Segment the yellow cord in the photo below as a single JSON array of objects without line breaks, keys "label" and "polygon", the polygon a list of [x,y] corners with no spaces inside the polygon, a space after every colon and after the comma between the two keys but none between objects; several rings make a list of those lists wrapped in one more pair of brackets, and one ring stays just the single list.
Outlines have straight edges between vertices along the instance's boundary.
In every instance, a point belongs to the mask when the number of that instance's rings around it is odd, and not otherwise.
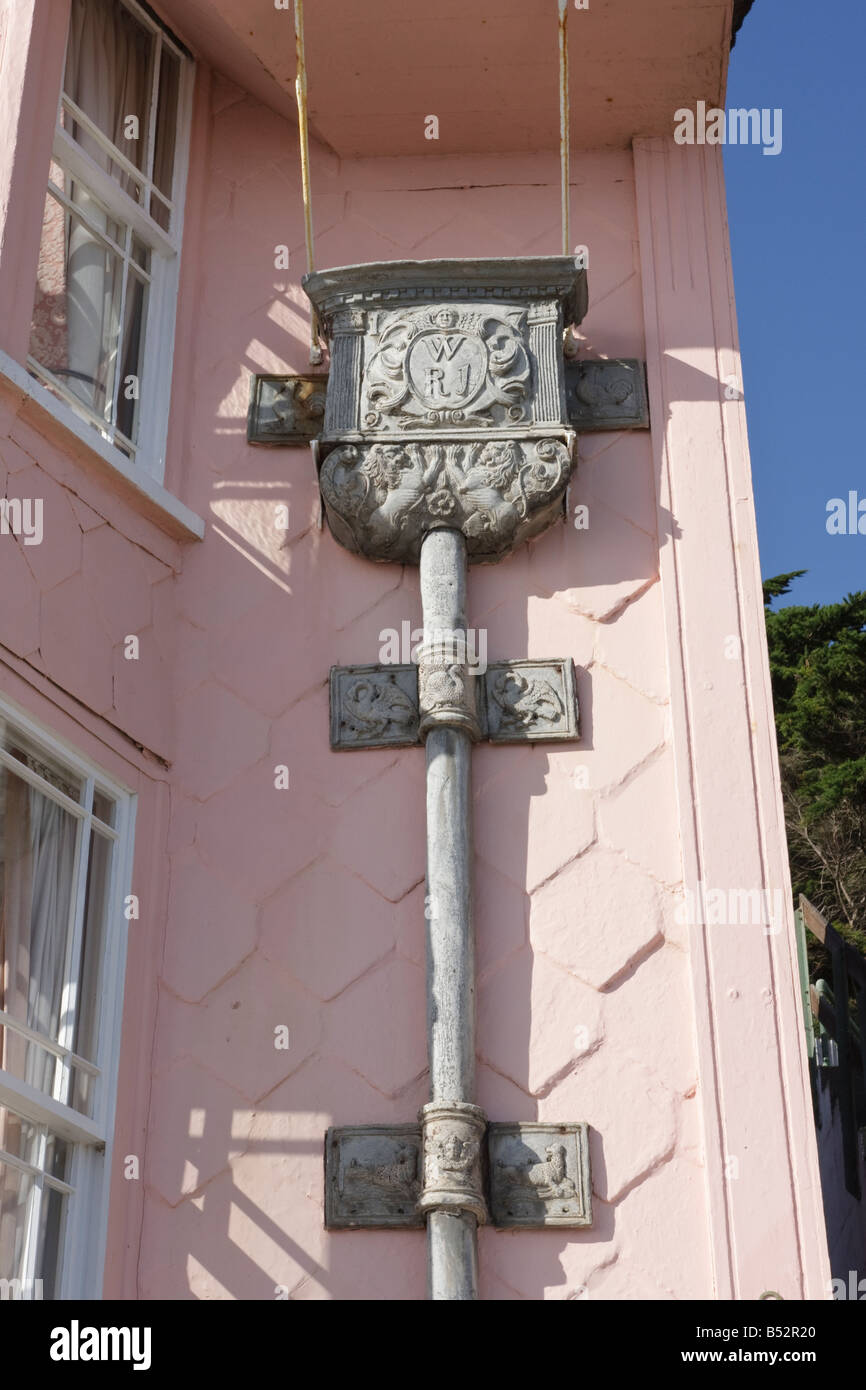
[{"label": "yellow cord", "polygon": [[[309,160],[309,144],[307,102],[307,88],[304,43],[303,0],[294,0],[294,9],[296,52],[296,97],[298,110],[303,204],[304,208],[306,254],[308,273],[314,269],[313,236]],[[322,364],[323,353],[320,343],[320,330],[317,312],[313,307],[311,318],[310,362],[314,365]]]}]

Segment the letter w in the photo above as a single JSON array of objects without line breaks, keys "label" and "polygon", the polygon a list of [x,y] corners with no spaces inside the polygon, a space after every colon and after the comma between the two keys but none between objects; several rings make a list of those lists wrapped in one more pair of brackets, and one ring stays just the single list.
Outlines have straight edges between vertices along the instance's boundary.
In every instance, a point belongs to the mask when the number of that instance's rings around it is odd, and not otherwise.
[{"label": "letter w", "polygon": [[450,362],[460,346],[463,339],[459,335],[451,337],[430,337],[430,350],[436,361],[441,361],[443,354]]}]

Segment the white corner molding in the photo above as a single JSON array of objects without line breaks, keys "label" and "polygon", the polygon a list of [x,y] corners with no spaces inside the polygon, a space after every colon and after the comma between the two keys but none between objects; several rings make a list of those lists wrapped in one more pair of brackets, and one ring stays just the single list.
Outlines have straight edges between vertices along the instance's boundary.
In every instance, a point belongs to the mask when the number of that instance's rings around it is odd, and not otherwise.
[{"label": "white corner molding", "polygon": [[[761,929],[691,926],[690,956],[704,1151],[703,1156],[715,1297],[720,1300],[756,1299],[773,1289],[789,1300],[827,1298],[829,1269],[798,976],[792,898],[778,769],[744,404],[726,395],[725,384],[740,366],[727,230],[721,148],[676,146],[671,138],[636,140],[634,150],[652,440],[658,490],[661,580],[664,593],[684,882],[692,890],[703,884],[759,890],[781,903],[780,919]],[[727,659],[725,645],[733,636],[739,660]]]},{"label": "white corner molding", "polygon": [[49,390],[12,357],[0,349],[0,377],[13,387],[22,400],[39,416],[47,417],[55,429],[64,433],[86,449],[94,462],[100,465],[121,483],[130,500],[151,520],[177,540],[202,540],[205,532],[205,521],[170,492],[140,465],[127,458],[100,436],[96,429],[77,417],[72,409],[54,397]]}]

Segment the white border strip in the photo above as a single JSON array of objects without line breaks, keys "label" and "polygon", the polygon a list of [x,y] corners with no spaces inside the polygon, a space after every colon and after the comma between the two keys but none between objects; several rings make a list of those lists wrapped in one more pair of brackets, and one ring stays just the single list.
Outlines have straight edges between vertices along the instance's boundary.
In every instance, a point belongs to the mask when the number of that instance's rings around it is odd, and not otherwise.
[{"label": "white border strip", "polygon": [[139,499],[143,499],[174,524],[166,529],[176,538],[177,528],[182,529],[187,539],[202,540],[205,533],[205,521],[173,495],[146,470],[127,458],[101,438],[97,430],[78,418],[67,405],[56,399],[46,387],[6,353],[0,350],[0,375],[36,407],[124,480]]}]

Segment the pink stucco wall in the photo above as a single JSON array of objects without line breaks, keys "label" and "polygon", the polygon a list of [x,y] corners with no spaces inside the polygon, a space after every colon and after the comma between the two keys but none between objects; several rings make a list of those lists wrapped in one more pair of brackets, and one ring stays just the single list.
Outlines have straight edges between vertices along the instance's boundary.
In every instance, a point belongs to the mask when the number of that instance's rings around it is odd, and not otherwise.
[{"label": "pink stucco wall", "polygon": [[[162,526],[22,394],[0,380],[0,468],[20,495],[44,496],[49,545],[0,544],[0,584],[17,599],[0,613],[4,689],[119,775],[141,797],[134,883],[143,918],[131,931],[105,1296],[159,1298],[330,1299],[424,1297],[424,1235],[416,1232],[326,1234],[322,1222],[322,1138],[328,1123],[411,1121],[427,1096],[424,1024],[423,752],[333,753],[328,749],[328,667],[377,659],[382,630],[421,621],[416,571],[352,558],[317,526],[318,494],[309,450],[250,448],[245,437],[250,372],[305,371],[308,327],[296,139],[292,127],[217,74],[198,72],[166,486],[208,523],[203,543]],[[675,917],[683,883],[787,887],[772,744],[743,413],[719,385],[737,365],[718,154],[649,143],[629,151],[574,157],[573,239],[590,247],[590,312],[581,330],[588,354],[648,359],[654,431],[584,436],[569,503],[589,505],[589,530],[564,523],[501,565],[471,571],[468,622],[487,631],[489,658],[571,656],[579,670],[582,742],[563,749],[482,746],[474,753],[480,1101],[493,1119],[583,1119],[591,1124],[595,1223],[587,1232],[481,1233],[482,1296],[489,1299],[753,1297],[770,1287],[791,1298],[820,1297],[827,1272],[788,923],[777,938],[749,928],[691,929]],[[317,264],[414,257],[556,253],[559,231],[557,163],[546,155],[342,161],[313,149]],[[128,632],[141,636],[142,660],[124,663],[119,645]],[[143,1156],[142,1181],[125,1181],[120,1164],[130,1152]],[[38,214],[44,169],[33,169],[28,203]],[[274,271],[274,246],[290,246],[290,270]],[[7,254],[24,259],[25,216]],[[274,1048],[274,1028],[289,1026],[290,1050]],[[274,788],[275,767],[289,766],[289,790]],[[2,344],[22,361],[21,329]],[[740,641],[741,660],[724,656],[730,634]],[[282,502],[291,507],[288,533],[275,520]]]}]

